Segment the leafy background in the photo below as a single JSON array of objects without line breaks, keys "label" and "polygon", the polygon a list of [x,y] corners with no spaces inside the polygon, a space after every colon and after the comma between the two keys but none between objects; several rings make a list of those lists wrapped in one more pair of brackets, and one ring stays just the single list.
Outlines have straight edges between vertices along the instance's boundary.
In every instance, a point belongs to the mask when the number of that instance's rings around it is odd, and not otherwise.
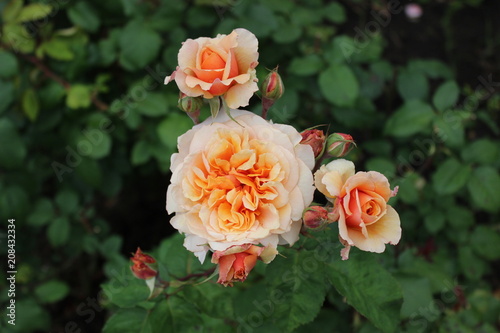
[{"label": "leafy background", "polygon": [[[16,326],[8,325],[3,312],[0,324],[1,332],[116,332],[311,332],[496,332],[500,327],[500,214],[499,82],[500,74],[499,2],[493,0],[415,1],[423,7],[423,16],[414,22],[405,15],[398,1],[201,0],[189,1],[151,0],[63,0],[31,1],[1,1],[0,74],[0,251],[7,253],[7,219],[16,218]],[[259,264],[246,282],[227,289],[211,282],[168,289],[169,296],[147,301],[147,287],[130,275],[128,258],[138,245],[158,258],[162,275],[173,281],[206,270],[181,246],[182,240],[169,225],[164,203],[169,177],[169,158],[176,148],[176,138],[191,126],[190,120],[177,109],[177,88],[163,85],[163,78],[175,69],[177,53],[182,40],[225,33],[242,26],[258,35],[260,56],[259,77],[278,64],[286,87],[286,94],[269,112],[275,122],[291,123],[299,130],[319,124],[328,124],[331,131],[351,133],[359,145],[348,157],[362,170],[378,170],[401,188],[393,203],[401,215],[403,239],[380,256],[353,250],[351,260],[342,263],[335,228],[306,237],[267,267]],[[0,270],[1,308],[8,304],[6,269]],[[254,96],[249,108],[259,113],[260,101]],[[389,9],[393,8],[390,16],[377,13]]]}]

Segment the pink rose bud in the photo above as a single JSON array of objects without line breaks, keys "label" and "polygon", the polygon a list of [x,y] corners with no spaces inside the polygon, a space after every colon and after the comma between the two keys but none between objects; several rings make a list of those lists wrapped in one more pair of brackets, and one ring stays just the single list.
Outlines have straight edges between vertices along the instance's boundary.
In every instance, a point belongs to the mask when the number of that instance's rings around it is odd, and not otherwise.
[{"label": "pink rose bud", "polygon": [[285,89],[277,68],[275,68],[269,73],[263,82],[261,91],[263,98],[266,98],[275,101],[282,97]]},{"label": "pink rose bud", "polygon": [[203,99],[201,96],[195,97],[188,96],[180,91],[178,103],[178,107],[183,111],[187,113],[190,118],[192,119],[195,124],[199,124],[199,118],[200,110],[203,105]]},{"label": "pink rose bud", "polygon": [[278,73],[278,67],[274,68],[267,76],[263,82],[261,89],[262,97],[262,103],[263,113],[262,111],[263,118],[266,118],[267,112],[272,105],[280,98],[281,98],[285,90],[284,85],[280,76]]},{"label": "pink rose bud", "polygon": [[155,266],[156,260],[152,257],[148,255],[143,253],[139,247],[131,260],[134,263],[131,267],[132,272],[137,278],[145,280],[150,279],[157,276],[158,273]]},{"label": "pink rose bud", "polygon": [[326,138],[323,131],[315,129],[310,129],[312,130],[306,130],[302,132],[301,133],[302,137],[302,141],[299,143],[309,145],[312,147],[315,158],[317,158],[322,155],[322,153],[324,149]]},{"label": "pink rose bud", "polygon": [[304,224],[306,228],[311,229],[318,230],[325,226],[331,222],[328,217],[328,211],[324,207],[318,206],[309,206],[303,214],[303,218]]},{"label": "pink rose bud", "polygon": [[223,251],[215,251],[212,257],[212,263],[215,263],[219,265],[219,278],[217,282],[225,286],[233,286],[233,282],[241,282],[245,281],[248,275],[255,265],[258,258],[266,264],[273,260],[277,253],[276,249],[271,247],[261,247],[249,244],[245,244],[243,245],[232,246]]},{"label": "pink rose bud", "polygon": [[334,133],[329,136],[327,140],[326,146],[327,152],[329,156],[339,158],[344,156],[348,154],[352,149],[355,144],[353,139],[351,135],[342,133]]}]

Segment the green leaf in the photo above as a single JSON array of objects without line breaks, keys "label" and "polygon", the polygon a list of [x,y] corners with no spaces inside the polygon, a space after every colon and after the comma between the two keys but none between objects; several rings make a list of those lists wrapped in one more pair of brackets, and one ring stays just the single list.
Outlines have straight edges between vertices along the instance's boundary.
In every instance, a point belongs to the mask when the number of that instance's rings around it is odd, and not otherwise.
[{"label": "green leaf", "polygon": [[474,203],[479,207],[490,212],[497,212],[500,207],[500,197],[498,194],[498,190],[500,187],[500,177],[496,169],[486,166],[482,166],[473,170],[472,174],[467,184],[468,189]]},{"label": "green leaf", "polygon": [[69,18],[73,23],[73,24],[82,28],[90,32],[96,32],[100,25],[100,21],[98,13],[94,9],[88,2],[81,1],[77,3],[73,6],[69,8],[67,12]]},{"label": "green leaf", "polygon": [[131,156],[131,161],[132,165],[140,165],[145,163],[150,160],[151,156],[151,150],[147,141],[142,140],[135,143],[132,149]]},{"label": "green leaf", "polygon": [[142,302],[146,301],[150,295],[150,291],[144,280],[138,279],[134,277],[128,265],[122,270],[122,274],[119,279],[112,280],[102,286],[104,292],[110,302],[120,307],[125,308],[133,307]]},{"label": "green leaf", "polygon": [[7,51],[0,49],[0,64],[2,64],[2,66],[0,66],[0,78],[9,78],[15,75],[18,71],[18,69],[19,71],[17,58],[11,53]]},{"label": "green leaf", "polygon": [[52,11],[52,7],[49,5],[41,3],[33,3],[23,7],[15,21],[20,22],[26,22],[38,20],[43,18],[49,15]]},{"label": "green leaf", "polygon": [[194,303],[187,302],[183,299],[177,296],[171,296],[166,299],[159,302],[151,311],[150,315],[148,316],[146,325],[151,329],[151,332],[193,332],[198,331],[198,329],[202,323],[200,315],[196,308]]},{"label": "green leaf", "polygon": [[430,124],[434,118],[435,115],[431,107],[427,104],[419,100],[412,100],[408,101],[395,111],[388,120],[385,127],[385,133],[397,137],[406,137],[428,130]]},{"label": "green leaf", "polygon": [[36,120],[37,117],[40,109],[40,106],[38,97],[33,89],[27,89],[24,93],[22,97],[22,107],[25,114],[32,122]]},{"label": "green leaf", "polygon": [[177,113],[172,113],[162,121],[159,124],[157,128],[157,132],[161,142],[167,147],[175,148],[177,145],[177,138],[188,130],[192,127],[192,121],[185,115]]},{"label": "green leaf", "polygon": [[14,99],[15,92],[14,91],[14,85],[10,82],[6,82],[2,80],[0,80],[0,114],[2,114],[10,105]]},{"label": "green leaf", "polygon": [[158,33],[148,27],[142,21],[135,20],[128,23],[122,31],[119,42],[121,51],[120,53],[119,60],[125,69],[132,71],[142,69],[149,63],[155,59],[159,52],[162,41]]},{"label": "green leaf", "polygon": [[51,316],[49,312],[37,302],[32,298],[23,298],[19,300],[16,299],[16,317],[15,326],[17,332],[33,332],[38,331],[49,332],[51,324]]},{"label": "green leaf", "polygon": [[293,42],[299,39],[302,34],[302,30],[301,27],[290,23],[284,23],[279,26],[279,28],[274,32],[273,36],[273,40],[277,43],[284,44],[288,44]]},{"label": "green leaf", "polygon": [[40,285],[35,288],[35,294],[42,303],[53,303],[58,301],[66,297],[70,289],[66,283],[58,280],[51,280]]},{"label": "green leaf", "polygon": [[465,165],[453,158],[449,158],[444,162],[440,164],[435,172],[432,177],[433,183],[434,188],[438,194],[451,194],[455,193],[463,187],[467,182],[470,176],[471,172],[471,168],[469,165]]},{"label": "green leaf", "polygon": [[[320,310],[325,297],[326,291],[324,264],[320,259],[316,252],[303,250],[299,251],[293,250],[280,251],[286,257],[278,257],[266,268],[266,282],[270,291],[268,303],[274,307],[273,317],[281,319],[274,324],[280,327],[283,331],[290,332],[297,328],[300,325],[312,321],[316,316]],[[261,301],[261,306],[265,307],[263,303]]]},{"label": "green leaf", "polygon": [[[199,262],[198,258],[184,248],[183,243],[185,237],[178,233],[161,242],[158,251],[157,262],[166,269],[166,273],[173,279],[180,278],[192,273],[202,270],[203,266]],[[209,260],[205,260],[206,266],[207,269],[214,266],[210,264]],[[162,276],[163,279],[167,279],[167,277]],[[173,252],[177,255],[172,255]]]},{"label": "green leaf", "polygon": [[55,198],[55,201],[60,211],[64,214],[70,214],[76,211],[79,201],[78,195],[72,190],[70,189],[64,189],[60,191],[59,191]]},{"label": "green leaf", "polygon": [[477,254],[486,259],[491,261],[500,259],[500,233],[496,230],[492,228],[485,226],[477,226],[474,230],[471,236],[471,244],[473,249]]},{"label": "green leaf", "polygon": [[215,119],[217,116],[219,112],[221,107],[220,98],[211,98],[213,99],[209,99],[208,101],[210,108],[211,115],[212,119]]},{"label": "green leaf", "polygon": [[443,228],[445,224],[446,218],[446,217],[441,211],[437,210],[434,210],[424,216],[424,223],[426,227],[426,228],[431,234],[435,234]]},{"label": "green leaf", "polygon": [[86,147],[84,154],[82,150],[82,155],[87,156],[94,159],[100,159],[104,157],[108,156],[111,150],[112,143],[111,138],[109,134],[99,129],[90,127],[82,131],[80,135],[76,137],[75,145],[78,147]]},{"label": "green leaf", "polygon": [[398,90],[404,100],[407,101],[414,99],[424,100],[428,97],[429,88],[427,80],[425,76],[421,72],[405,70],[398,76],[396,82]]},{"label": "green leaf", "polygon": [[289,67],[289,72],[301,76],[305,76],[315,74],[325,67],[323,60],[319,56],[315,54],[311,54],[301,58],[293,58],[293,59]]},{"label": "green leaf", "polygon": [[328,5],[324,7],[322,11],[326,18],[333,22],[334,23],[340,24],[344,23],[346,19],[346,15],[345,10],[343,6],[337,2],[333,2]]},{"label": "green leaf", "polygon": [[148,315],[148,311],[144,309],[140,308],[135,308],[131,309],[121,309],[119,310],[109,318],[103,328],[102,333],[151,333],[153,332],[144,328],[146,319]]},{"label": "green leaf", "polygon": [[[434,126],[436,133],[437,140],[441,141],[449,147],[456,148],[461,148],[465,143],[465,134],[464,127],[462,121],[458,120],[450,121],[445,114],[445,116],[440,115],[434,119]],[[452,113],[457,111],[450,110],[446,112]]]},{"label": "green leaf", "polygon": [[217,19],[215,15],[213,15],[213,8],[199,7],[194,6],[189,9],[187,13],[186,22],[190,27],[195,28],[200,28],[213,26]]},{"label": "green leaf", "polygon": [[69,43],[65,40],[61,38],[54,37],[48,41],[44,42],[41,46],[48,55],[54,59],[64,61],[68,61],[73,60],[75,56],[71,48]]},{"label": "green leaf", "polygon": [[342,107],[352,106],[358,96],[359,90],[359,84],[356,78],[350,68],[344,65],[335,65],[331,66],[320,74],[318,83],[323,96],[331,103],[337,106]]},{"label": "green leaf", "polygon": [[463,274],[469,279],[474,280],[480,280],[482,276],[487,272],[488,266],[486,262],[475,254],[470,246],[459,246],[458,249],[458,261],[462,270]]},{"label": "green leaf", "polygon": [[67,93],[66,102],[67,106],[72,109],[85,108],[89,107],[91,104],[91,89],[89,86],[78,84],[73,84]]},{"label": "green leaf", "polygon": [[498,161],[500,153],[499,145],[498,142],[494,142],[489,139],[479,139],[465,146],[461,151],[461,155],[464,161],[471,163],[488,164],[492,164]]},{"label": "green leaf", "polygon": [[474,216],[470,209],[460,206],[449,206],[446,212],[446,215],[450,225],[457,229],[465,230],[474,224]]},{"label": "green leaf", "polygon": [[37,226],[41,226],[46,224],[54,218],[54,209],[53,205],[51,201],[45,198],[42,198],[37,201],[35,205],[32,213],[28,217],[27,221],[30,225]]},{"label": "green leaf", "polygon": [[22,8],[24,3],[24,0],[11,0],[3,9],[1,14],[2,16],[2,20],[5,22],[10,22],[15,20],[18,16],[21,11]]},{"label": "green leaf", "polygon": [[245,28],[255,34],[257,38],[261,38],[269,36],[270,34],[278,28],[278,25],[276,17],[272,10],[270,10],[267,6],[260,4],[254,4],[245,8],[244,6],[232,6],[235,10],[239,7],[243,10],[246,9],[243,15],[239,19],[238,23],[239,23],[238,27]]},{"label": "green leaf", "polygon": [[47,230],[47,236],[52,246],[57,247],[66,244],[69,237],[70,229],[70,225],[69,220],[65,217],[58,217],[52,221]]},{"label": "green leaf", "polygon": [[448,81],[439,86],[439,87],[436,91],[433,97],[433,103],[437,110],[442,111],[446,110],[455,105],[458,99],[459,95],[459,87],[455,81]]},{"label": "green leaf", "polygon": [[137,102],[133,108],[139,113],[150,117],[163,116],[168,113],[168,101],[165,94],[159,93],[148,93],[145,98]]},{"label": "green leaf", "polygon": [[401,310],[401,317],[405,319],[410,318],[421,309],[429,306],[433,301],[432,293],[430,284],[428,279],[419,277],[407,276],[402,276],[397,279],[400,285],[403,293],[404,299]]},{"label": "green leaf", "polygon": [[21,187],[17,185],[14,185],[6,188],[7,189],[3,188],[0,192],[0,217],[7,218],[14,218],[20,219],[24,217],[30,210],[30,200],[25,190]]},{"label": "green leaf", "polygon": [[385,158],[379,157],[375,157],[377,158],[372,158],[367,161],[366,164],[366,170],[376,171],[381,173],[390,178],[394,176],[396,172],[396,166],[395,166],[393,161]]},{"label": "green leaf", "polygon": [[83,181],[91,186],[95,188],[99,188],[103,181],[103,176],[98,161],[94,159],[84,157],[76,168],[76,172]]},{"label": "green leaf", "polygon": [[400,311],[402,300],[402,292],[397,280],[378,263],[373,255],[363,254],[361,255],[351,255],[350,260],[333,262],[327,266],[328,274],[330,280],[340,294],[346,298],[347,302],[351,305],[359,312],[370,320],[373,325],[385,332],[394,332],[399,323]]},{"label": "green leaf", "polygon": [[0,166],[9,169],[14,169],[21,166],[27,154],[27,150],[25,145],[14,126],[8,119],[4,118],[0,120]]},{"label": "green leaf", "polygon": [[418,60],[413,60],[408,62],[408,70],[415,72],[420,72],[424,74],[428,77],[434,79],[440,78],[444,79],[451,80],[453,73],[449,67],[442,62],[437,60],[424,60],[420,59]]},{"label": "green leaf", "polygon": [[222,318],[234,318],[234,298],[228,296],[227,289],[221,287],[220,285],[212,283],[204,283],[199,285],[194,285],[184,289],[181,295],[186,301],[194,305],[198,308],[198,312],[208,314],[213,317]]},{"label": "green leaf", "polygon": [[14,52],[29,53],[33,52],[35,47],[35,40],[30,34],[27,30],[24,25],[18,24],[5,24],[3,27],[3,33],[0,37],[2,42],[10,47]]}]

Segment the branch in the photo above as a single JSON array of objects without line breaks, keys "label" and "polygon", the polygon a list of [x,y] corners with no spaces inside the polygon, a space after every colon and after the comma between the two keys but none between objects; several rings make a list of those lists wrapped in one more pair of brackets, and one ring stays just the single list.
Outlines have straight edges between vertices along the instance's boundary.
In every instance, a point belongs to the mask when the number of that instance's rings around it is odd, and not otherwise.
[{"label": "branch", "polygon": [[184,277],[177,279],[179,281],[185,281],[189,280],[193,278],[200,277],[207,277],[209,276],[215,271],[216,267],[214,267],[202,273],[190,274]]},{"label": "branch", "polygon": [[[62,86],[65,90],[69,90],[71,88],[71,84],[67,81],[58,75],[54,72],[46,65],[39,59],[37,57],[23,54],[22,53],[14,52],[16,56],[20,57],[36,66],[40,70],[44,73],[45,76],[53,80]],[[102,111],[109,109],[109,105],[99,99],[98,99],[96,91],[91,95],[91,100],[96,108]],[[8,49],[7,45],[0,43],[0,47]]]}]

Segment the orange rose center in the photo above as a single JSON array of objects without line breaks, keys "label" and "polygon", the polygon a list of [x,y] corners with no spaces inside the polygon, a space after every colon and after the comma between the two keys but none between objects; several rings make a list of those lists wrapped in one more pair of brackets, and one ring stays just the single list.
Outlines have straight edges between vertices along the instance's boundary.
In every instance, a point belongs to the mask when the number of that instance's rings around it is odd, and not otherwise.
[{"label": "orange rose center", "polygon": [[218,69],[224,69],[226,63],[219,54],[218,54],[209,48],[205,48],[202,52],[201,59],[201,69],[215,70]]},{"label": "orange rose center", "polygon": [[191,200],[209,208],[209,222],[211,227],[220,232],[240,234],[254,227],[265,210],[279,194],[274,184],[281,182],[285,177],[285,173],[281,168],[279,161],[270,150],[272,145],[264,143],[256,139],[249,139],[247,133],[237,133],[233,131],[220,129],[207,150],[198,154],[189,171],[183,185],[184,195]]}]

